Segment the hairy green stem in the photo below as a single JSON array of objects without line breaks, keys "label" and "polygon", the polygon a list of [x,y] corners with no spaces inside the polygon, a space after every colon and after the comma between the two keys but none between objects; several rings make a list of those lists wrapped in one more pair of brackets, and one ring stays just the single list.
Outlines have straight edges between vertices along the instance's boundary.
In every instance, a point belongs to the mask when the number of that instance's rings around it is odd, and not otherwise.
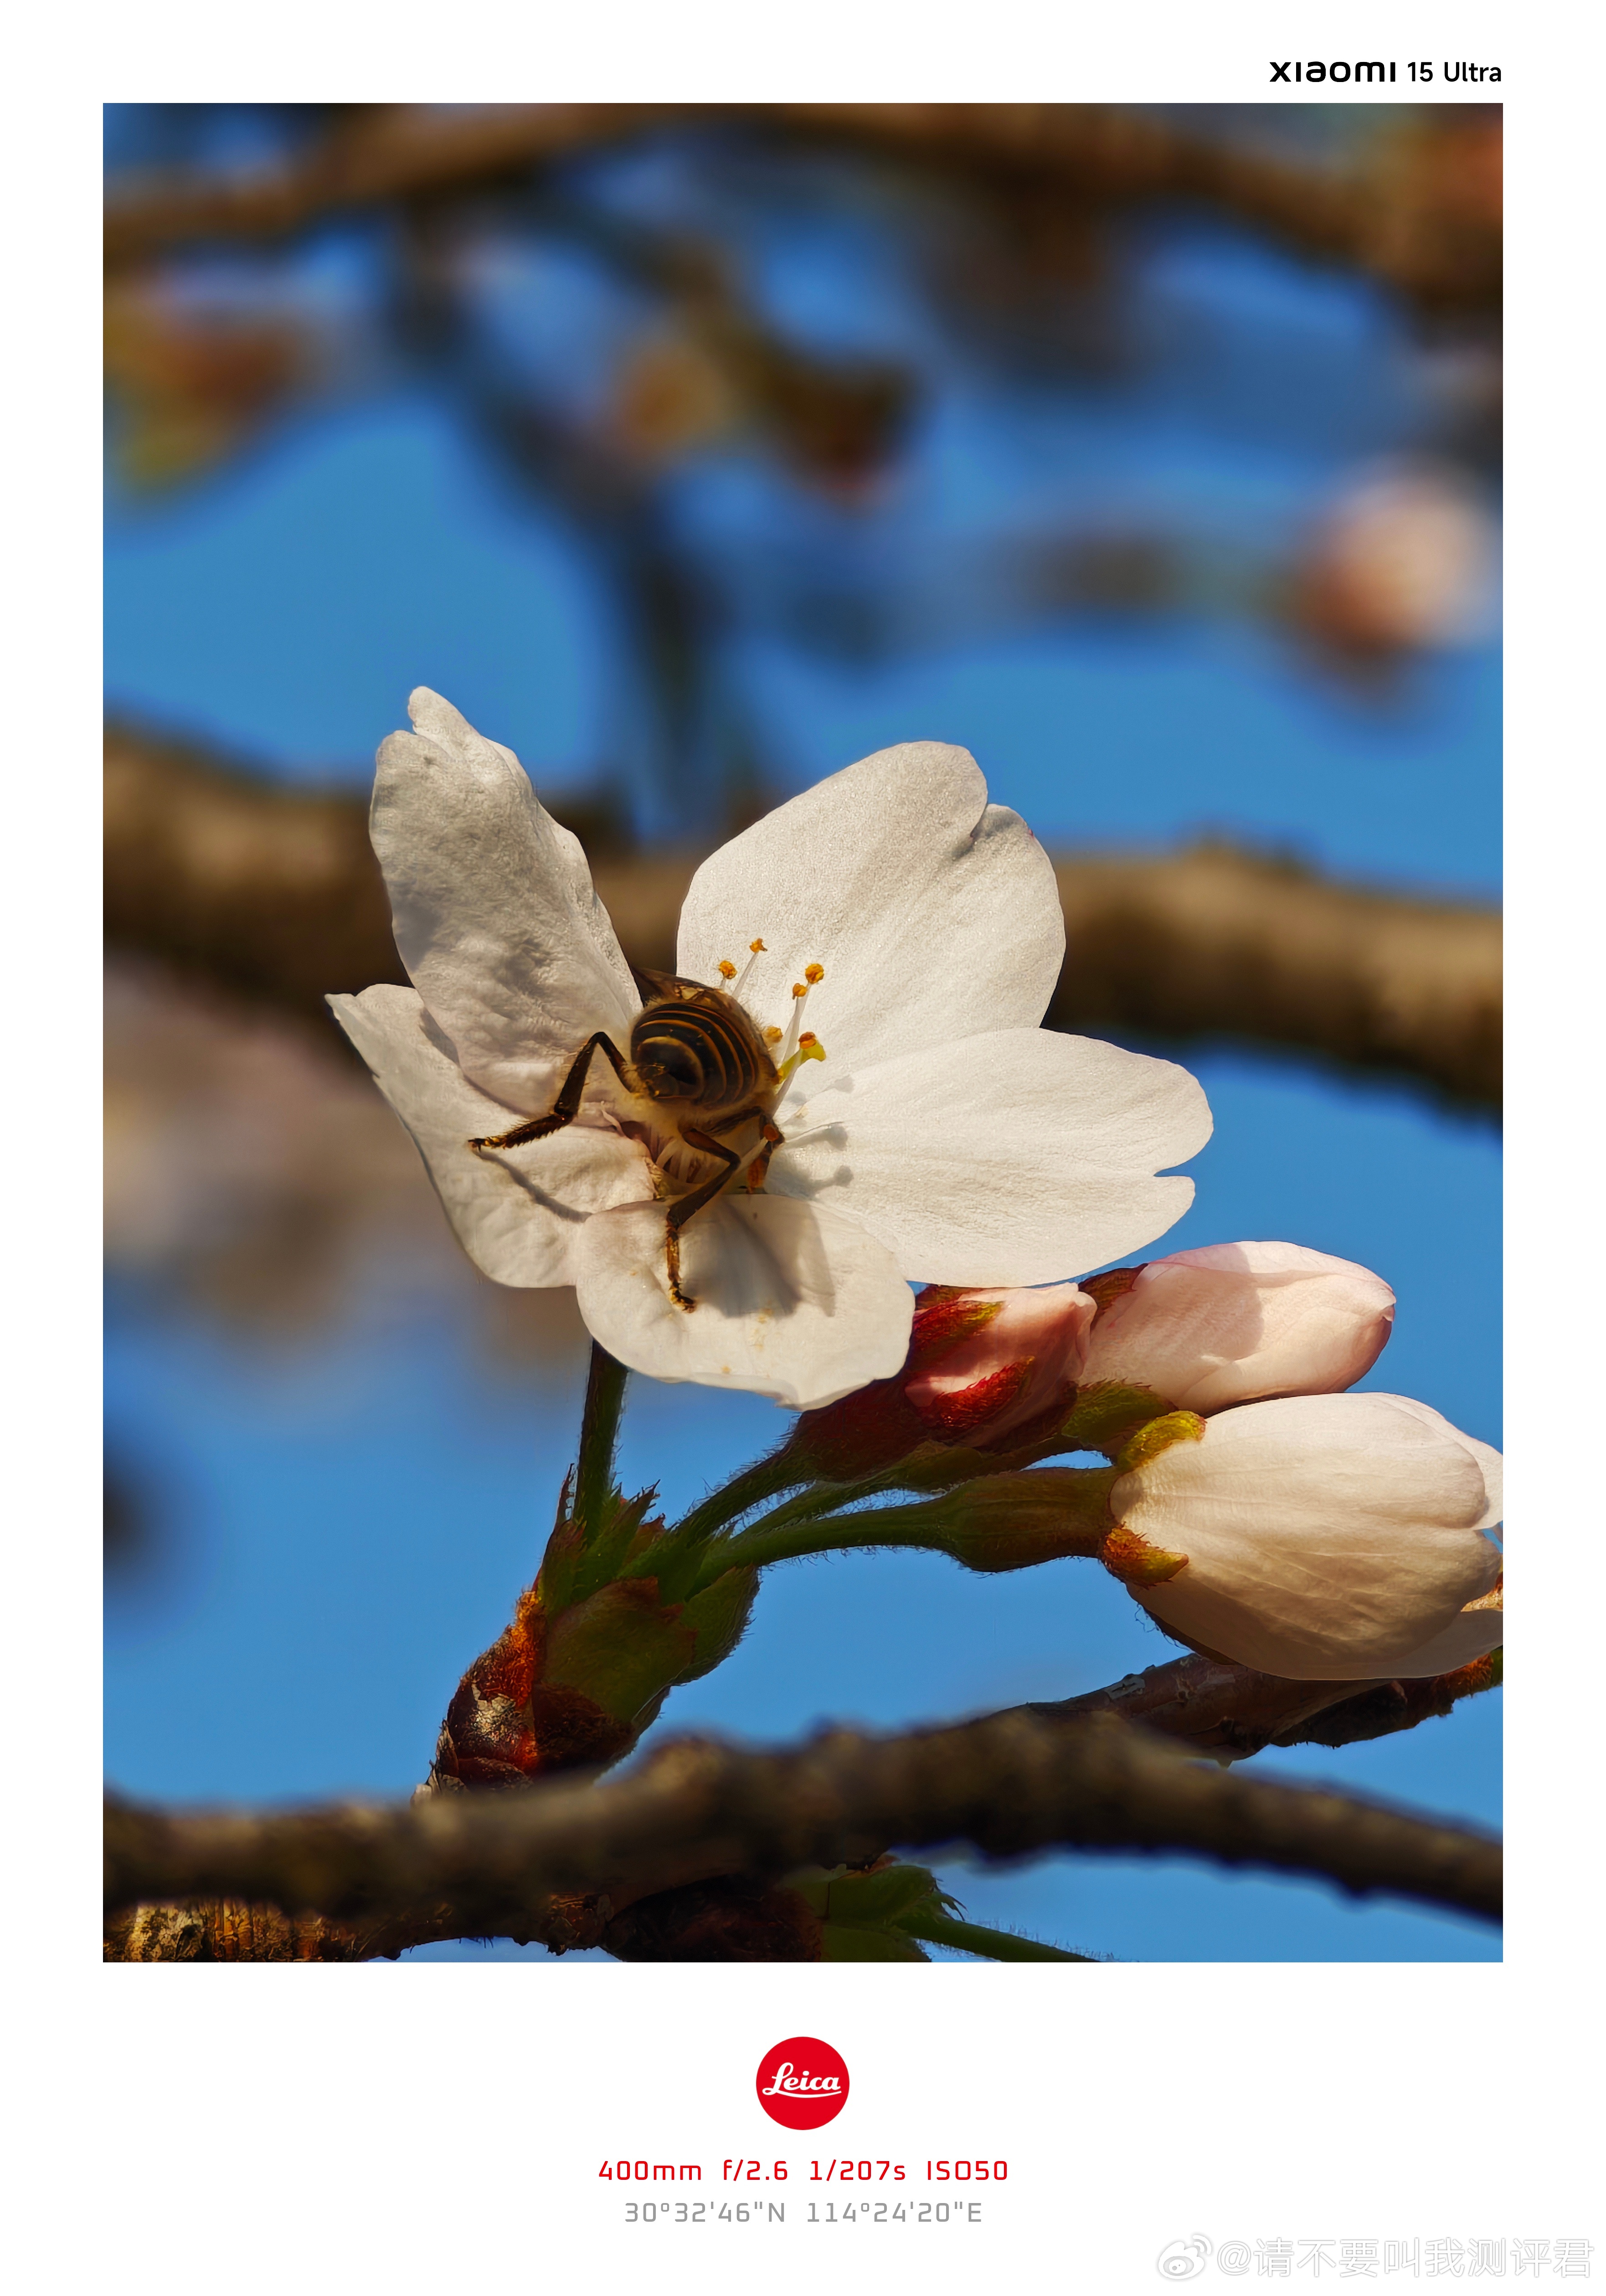
[{"label": "hairy green stem", "polygon": [[925,1508],[893,1506],[843,1515],[805,1513],[783,1509],[750,1529],[717,1543],[703,1564],[696,1584],[698,1591],[731,1567],[759,1567],[815,1554],[867,1546],[934,1546],[942,1544]]},{"label": "hairy green stem", "polygon": [[897,1925],[913,1938],[1000,1962],[1037,1962],[1052,1961],[1092,1964],[1094,1957],[1078,1955],[1033,1939],[938,1915],[922,1915],[902,1916]]},{"label": "hairy green stem", "polygon": [[1111,1526],[1107,1497],[1117,1475],[1114,1469],[1051,1468],[990,1477],[958,1488],[936,1500],[840,1513],[823,1510],[854,1495],[848,1488],[822,1497],[818,1488],[784,1505],[741,1533],[716,1541],[705,1554],[694,1587],[698,1590],[731,1568],[758,1568],[806,1555],[858,1547],[913,1547],[944,1552],[971,1569],[989,1571],[1017,1569],[1069,1554],[1094,1555]]},{"label": "hairy green stem", "polygon": [[628,1372],[594,1340],[581,1427],[572,1514],[587,1543],[596,1536],[610,1483]]},{"label": "hairy green stem", "polygon": [[655,1570],[676,1557],[693,1552],[747,1512],[796,1483],[799,1479],[796,1469],[786,1461],[783,1452],[776,1452],[752,1464],[701,1500],[660,1540],[653,1551]]}]

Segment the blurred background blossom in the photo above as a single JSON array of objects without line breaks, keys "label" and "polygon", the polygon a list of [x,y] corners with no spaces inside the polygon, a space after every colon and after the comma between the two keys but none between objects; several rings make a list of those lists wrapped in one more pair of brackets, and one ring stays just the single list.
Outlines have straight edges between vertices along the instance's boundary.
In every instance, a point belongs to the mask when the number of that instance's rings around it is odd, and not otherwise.
[{"label": "blurred background blossom", "polygon": [[[322,987],[357,988],[336,893],[318,904],[315,837],[351,838],[374,746],[422,681],[511,747],[630,899],[776,800],[889,742],[959,741],[1056,854],[1148,857],[1214,840],[1278,867],[1473,911],[1497,888],[1498,111],[1479,106],[111,107],[108,118],[108,709],[143,812],[196,881],[241,865],[208,789],[250,790],[307,854],[293,902],[266,898]],[[163,1798],[406,1792],[422,1774],[446,1696],[536,1569],[573,1436],[585,1357],[571,1296],[499,1291],[459,1257],[408,1142],[278,956],[229,961],[230,917],[185,943],[159,873],[135,924],[114,922],[109,1000],[108,1771],[126,1790]],[[1156,1252],[1242,1237],[1283,1237],[1373,1267],[1398,1294],[1397,1334],[1364,1384],[1415,1395],[1495,1441],[1497,1146],[1484,1095],[1267,1044],[1229,1010],[1186,1033],[1073,1021],[1188,1062],[1217,1111],[1192,1210]],[[780,1739],[828,1716],[894,1726],[1087,1689],[1171,1654],[1113,1584],[1071,1563],[977,1582],[935,1556],[864,1554],[774,1572],[735,1660],[670,1702],[664,1721]],[[1497,1949],[1471,1923],[1168,1862],[1059,1858],[1012,1875],[944,1874],[972,1913],[1117,1957],[1479,1958]],[[1491,1823],[1498,1808],[1497,1693],[1396,1740],[1258,1759]],[[624,1467],[680,1505],[782,1430],[769,1405],[636,1383]],[[226,1664],[234,1693],[203,1740],[189,1726],[187,1685]]]}]

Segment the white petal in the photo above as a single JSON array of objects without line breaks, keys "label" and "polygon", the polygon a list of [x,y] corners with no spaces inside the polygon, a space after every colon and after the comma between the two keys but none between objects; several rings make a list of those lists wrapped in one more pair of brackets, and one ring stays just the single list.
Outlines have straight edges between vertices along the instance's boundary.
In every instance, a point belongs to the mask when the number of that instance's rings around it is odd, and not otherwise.
[{"label": "white petal", "polygon": [[1111,1511],[1154,1546],[1189,1556],[1186,1569],[1139,1597],[1151,1614],[1193,1642],[1250,1666],[1287,1678],[1345,1680],[1391,1677],[1499,1577],[1501,1553],[1475,1526],[1485,1505],[1482,1470],[1454,1430],[1387,1395],[1350,1393],[1248,1404],[1209,1420],[1201,1441],[1178,1443],[1116,1483]]},{"label": "white petal", "polygon": [[1503,1455],[1494,1447],[1458,1429],[1430,1406],[1413,1398],[1397,1398],[1395,1402],[1422,1422],[1452,1439],[1471,1454],[1484,1479],[1486,1501],[1476,1527],[1488,1529],[1503,1521]]},{"label": "white petal", "polygon": [[965,750],[920,742],[875,753],[793,799],[720,849],[698,869],[682,914],[678,964],[683,975],[711,982],[722,958],[745,964],[754,938],[766,941],[742,996],[759,1025],[787,1024],[792,988],[811,961],[823,964],[826,978],[809,1000],[808,1021],[835,1061],[860,1067],[985,1030],[1037,1024],[1047,1005],[1064,953],[1063,919],[1052,865],[1027,826],[1009,809],[987,805],[984,777]]},{"label": "white petal", "polygon": [[1427,1643],[1400,1659],[1392,1671],[1396,1679],[1413,1679],[1451,1672],[1503,1645],[1504,1636],[1503,1603],[1499,1593],[1465,1607],[1452,1622]]},{"label": "white petal", "polygon": [[[512,752],[483,738],[442,698],[421,687],[408,701],[416,734],[394,733],[380,746],[370,830],[389,891],[397,945],[412,979],[468,1078],[510,1107],[531,1114],[550,1108],[570,1058],[593,1032],[605,1029],[623,1051],[639,1000],[608,918],[595,897],[580,845],[547,816]],[[608,1072],[597,1062],[598,1088]]]},{"label": "white petal", "polygon": [[1255,1398],[1346,1390],[1372,1365],[1389,1333],[1395,1297],[1381,1280],[1356,1264],[1287,1243],[1255,1242],[1200,1248],[1147,1263],[1130,1287],[1100,1312],[1092,1332],[1085,1378],[1143,1384],[1180,1406],[1208,1413]]},{"label": "white petal", "polygon": [[470,1086],[449,1055],[417,994],[398,986],[381,985],[355,996],[332,996],[328,1003],[421,1151],[433,1184],[460,1242],[483,1272],[503,1284],[539,1288],[571,1283],[573,1248],[590,1213],[639,1196],[646,1182],[642,1149],[614,1133],[577,1125],[519,1150],[479,1158],[467,1148],[466,1140],[509,1130],[509,1111]]},{"label": "white petal", "polygon": [[576,1257],[578,1305],[589,1329],[604,1348],[631,1367],[668,1382],[688,1381],[761,1393],[793,1409],[815,1409],[903,1366],[912,1317],[913,1298],[889,1255],[853,1222],[813,1206],[768,1195],[723,1195],[689,1221],[682,1234],[682,1289],[698,1305],[689,1313],[671,1300],[668,1285],[665,1216],[661,1204],[635,1204],[598,1215],[582,1231]]},{"label": "white petal", "polygon": [[769,1188],[841,1207],[889,1247],[908,1279],[971,1286],[1040,1284],[1078,1273],[1147,1242],[1182,1217],[1194,1192],[1187,1177],[1155,1177],[1156,1169],[1193,1155],[1210,1136],[1210,1113],[1199,1083],[1182,1068],[1098,1041],[1020,1028],[906,1056],[823,1085],[800,1111],[784,1103],[778,1117],[788,1140],[770,1166]]}]

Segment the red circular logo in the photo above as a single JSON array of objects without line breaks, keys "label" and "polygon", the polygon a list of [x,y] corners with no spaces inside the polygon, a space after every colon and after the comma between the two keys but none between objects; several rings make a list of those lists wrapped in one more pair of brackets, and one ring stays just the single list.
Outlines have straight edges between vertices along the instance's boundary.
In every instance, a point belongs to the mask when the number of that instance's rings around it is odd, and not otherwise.
[{"label": "red circular logo", "polygon": [[759,2103],[774,2120],[798,2131],[820,2128],[833,2119],[846,2103],[849,2084],[848,2069],[841,2055],[829,2045],[810,2037],[796,2037],[775,2045],[764,2056],[758,2070],[756,2083]]}]

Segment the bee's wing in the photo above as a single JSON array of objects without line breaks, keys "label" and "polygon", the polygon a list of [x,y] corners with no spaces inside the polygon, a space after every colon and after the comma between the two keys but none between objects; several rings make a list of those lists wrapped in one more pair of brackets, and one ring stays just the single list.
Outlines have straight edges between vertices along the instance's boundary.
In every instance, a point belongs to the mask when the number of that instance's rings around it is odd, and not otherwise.
[{"label": "bee's wing", "polygon": [[643,1001],[681,1001],[708,991],[708,984],[639,965],[631,962],[630,971]]}]

